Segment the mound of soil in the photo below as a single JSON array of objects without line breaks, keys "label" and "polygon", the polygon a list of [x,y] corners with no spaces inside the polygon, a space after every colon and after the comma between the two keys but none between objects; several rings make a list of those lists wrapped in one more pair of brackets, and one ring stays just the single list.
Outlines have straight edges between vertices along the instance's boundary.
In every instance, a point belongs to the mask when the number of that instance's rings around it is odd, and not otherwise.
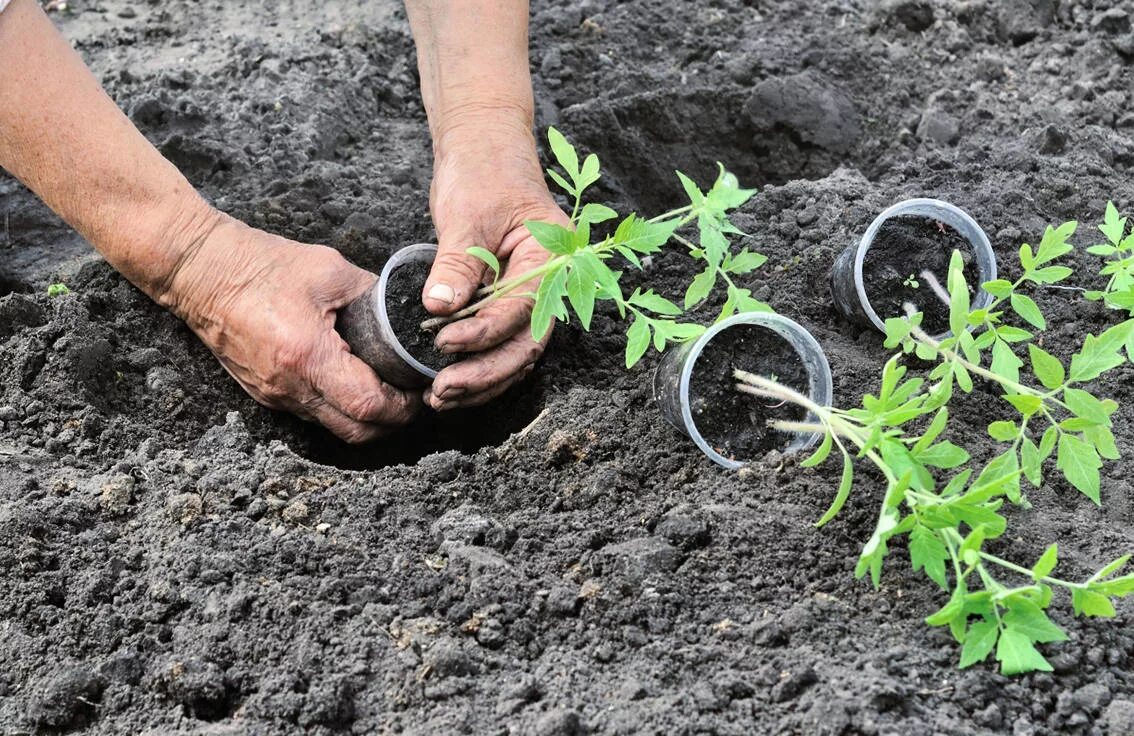
[{"label": "mound of soil", "polygon": [[392,270],[386,284],[387,313],[395,336],[404,349],[424,365],[438,371],[460,360],[460,355],[445,353],[437,349],[434,341],[436,334],[421,329],[422,322],[435,316],[426,310],[422,302],[421,295],[430,271],[430,265],[422,262],[412,262]]},{"label": "mound of soil", "polygon": [[691,373],[689,391],[690,410],[698,430],[711,447],[724,457],[745,462],[760,458],[771,449],[784,449],[795,436],[768,428],[768,422],[776,420],[801,421],[807,414],[793,404],[781,404],[738,391],[733,372],[738,369],[769,378],[807,395],[809,391],[809,379],[798,353],[786,340],[768,328],[752,325],[738,325],[721,333],[709,343],[698,357]]},{"label": "mound of soil", "polygon": [[902,216],[889,219],[880,227],[863,261],[863,282],[870,304],[881,319],[904,315],[904,304],[910,303],[923,313],[923,326],[931,336],[949,332],[949,307],[932,288],[926,273],[932,274],[940,288],[946,288],[950,259],[954,251],[960,251],[964,260],[964,274],[971,295],[978,277],[971,244],[951,226],[928,218],[913,216]]},{"label": "mound of soil", "polygon": [[[854,560],[875,526],[881,490],[867,475],[842,514],[820,531],[813,527],[839,483],[837,462],[809,471],[788,460],[730,473],[714,466],[659,416],[650,393],[654,355],[630,372],[623,367],[624,323],[601,309],[588,333],[560,326],[538,371],[484,413],[449,415],[368,448],[345,448],[320,429],[254,404],[178,319],[161,311],[100,260],[14,180],[0,177],[0,716],[0,732],[215,734],[451,733],[632,734],[1128,734],[1134,731],[1134,606],[1122,603],[1115,621],[1082,621],[1059,595],[1055,617],[1071,640],[1043,646],[1055,670],[1007,680],[986,663],[959,672],[952,636],[922,622],[945,601],[896,544],[878,591],[853,577]],[[658,0],[532,0],[532,63],[540,127],[554,123],[610,169],[594,200],[649,215],[682,199],[674,168],[708,186],[720,160],[761,191],[735,219],[770,262],[738,283],[814,332],[833,364],[836,405],[851,406],[876,386],[886,352],[877,334],[838,318],[826,286],[833,258],[896,200],[932,194],[968,210],[991,236],[1006,278],[1016,278],[1019,243],[1039,241],[1046,223],[1099,220],[1107,199],[1134,204],[1134,129],[1129,2],[773,0],[675,3]],[[427,206],[432,157],[402,2],[297,3],[74,0],[54,17],[130,117],[225,212],[290,238],[328,244],[374,272],[401,246],[433,239]],[[1134,512],[1126,464],[1104,466],[1102,509],[1051,475],[992,551],[1027,565],[1058,540],[1061,576],[1076,580],[1134,547]],[[1121,316],[1066,290],[1032,290],[1050,322],[1043,347],[1063,359]],[[952,408],[948,437],[984,459],[996,450],[985,428],[1002,414],[997,391],[981,384]],[[625,278],[676,298],[695,270],[678,248]],[[1134,434],[1134,369],[1118,369],[1103,391],[1121,404],[1113,428],[1125,453]],[[1067,257],[1077,286],[1097,288],[1098,260],[1080,248]],[[48,299],[46,285],[62,280],[73,293]],[[1098,239],[1082,226],[1077,244]]]}]

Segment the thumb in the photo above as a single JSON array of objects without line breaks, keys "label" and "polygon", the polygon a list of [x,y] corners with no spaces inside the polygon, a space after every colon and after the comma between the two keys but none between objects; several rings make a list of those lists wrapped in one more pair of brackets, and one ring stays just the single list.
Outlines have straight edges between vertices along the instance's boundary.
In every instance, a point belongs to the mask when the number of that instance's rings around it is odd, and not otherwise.
[{"label": "thumb", "polygon": [[485,270],[485,263],[465,252],[468,247],[479,245],[493,251],[497,250],[498,242],[481,242],[470,230],[450,230],[439,232],[438,252],[423,290],[423,303],[427,310],[433,314],[446,315],[456,311],[468,303],[474,293],[478,289]]},{"label": "thumb", "polygon": [[327,248],[330,257],[320,264],[319,274],[314,283],[318,300],[331,310],[337,310],[353,302],[364,294],[377,279],[374,274],[351,263],[337,251]]}]

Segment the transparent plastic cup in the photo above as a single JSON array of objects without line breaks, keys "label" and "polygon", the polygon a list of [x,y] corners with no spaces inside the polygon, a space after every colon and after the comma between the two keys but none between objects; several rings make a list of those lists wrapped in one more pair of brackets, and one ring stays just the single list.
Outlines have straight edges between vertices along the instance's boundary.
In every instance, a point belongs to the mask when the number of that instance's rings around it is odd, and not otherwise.
[{"label": "transparent plastic cup", "polygon": [[412,356],[398,340],[390,324],[386,300],[386,290],[390,275],[403,265],[416,262],[433,263],[438,247],[433,244],[414,244],[399,250],[386,262],[375,284],[356,300],[340,311],[336,327],[355,355],[369,365],[385,382],[402,389],[416,389],[429,385],[438,373]]},{"label": "transparent plastic cup", "polygon": [[[781,315],[770,313],[747,313],[737,315],[711,327],[699,338],[667,351],[655,372],[653,386],[654,397],[663,415],[670,424],[691,438],[700,450],[718,465],[730,469],[742,468],[745,463],[725,457],[713,449],[701,434],[692,415],[689,393],[690,381],[701,353],[717,336],[738,325],[753,325],[766,328],[788,342],[800,357],[809,381],[807,396],[819,406],[831,406],[833,390],[832,374],[825,353],[812,335],[797,323]],[[821,435],[815,433],[797,433],[782,450],[785,454],[799,452],[814,446]],[[810,414],[804,421],[812,422],[818,419]]]},{"label": "transparent plastic cup", "polygon": [[[994,298],[979,285],[997,279],[997,261],[987,235],[972,217],[955,205],[941,200],[923,198],[903,201],[883,211],[871,224],[859,242],[850,245],[837,257],[832,269],[832,292],[835,304],[841,313],[851,321],[885,332],[884,318],[877,313],[870,303],[863,279],[863,266],[866,255],[882,226],[890,219],[903,216],[918,216],[933,219],[951,227],[971,245],[979,277],[971,307],[975,310],[988,306]],[[947,332],[937,338],[948,337]]]}]

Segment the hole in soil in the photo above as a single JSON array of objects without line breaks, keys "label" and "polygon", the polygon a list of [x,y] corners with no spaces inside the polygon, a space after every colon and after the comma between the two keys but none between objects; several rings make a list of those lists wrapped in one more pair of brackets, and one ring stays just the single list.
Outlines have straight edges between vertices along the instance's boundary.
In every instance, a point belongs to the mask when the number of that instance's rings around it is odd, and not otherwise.
[{"label": "hole in soil", "polygon": [[748,91],[698,90],[660,90],[613,100],[600,99],[578,104],[563,111],[562,131],[583,151],[598,153],[607,177],[602,181],[646,212],[662,211],[687,201],[673,170],[680,170],[706,188],[718,175],[717,161],[736,174],[742,186],[759,188],[801,178],[820,178],[830,174],[844,158],[803,140],[798,134],[779,125],[758,131],[746,109]]},{"label": "hole in soil", "polygon": [[536,385],[524,384],[508,391],[485,406],[439,413],[424,409],[412,425],[370,445],[356,446],[343,443],[322,428],[308,424],[297,425],[295,434],[283,439],[295,452],[313,462],[349,470],[371,470],[399,464],[413,465],[421,458],[434,453],[455,450],[468,455],[482,448],[498,446],[532,422],[542,409],[542,399]]},{"label": "hole in soil", "polygon": [[0,297],[13,293],[30,293],[32,290],[28,285],[9,275],[0,272]]}]

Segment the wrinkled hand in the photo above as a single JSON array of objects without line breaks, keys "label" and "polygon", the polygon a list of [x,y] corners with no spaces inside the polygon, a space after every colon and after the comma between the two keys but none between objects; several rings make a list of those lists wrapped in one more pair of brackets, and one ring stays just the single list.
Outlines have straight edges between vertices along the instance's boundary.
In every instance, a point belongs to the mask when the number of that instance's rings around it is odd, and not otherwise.
[{"label": "wrinkled hand", "polygon": [[337,251],[323,246],[304,245],[259,231],[223,215],[215,214],[216,223],[207,229],[207,234],[182,258],[159,301],[182,317],[219,359],[225,368],[255,400],[270,408],[285,410],[318,422],[345,441],[356,443],[369,441],[410,420],[419,404],[418,398],[383,383],[361,360],[354,356],[334,328],[337,310],[361,295],[373,282],[375,276],[347,262]]},{"label": "wrinkled hand", "polygon": [[[423,291],[424,306],[433,314],[448,315],[467,305],[485,280],[487,268],[483,262],[465,252],[469,246],[480,246],[496,254],[502,265],[501,280],[520,275],[544,263],[550,256],[523,227],[524,220],[540,220],[568,226],[569,218],[556,206],[545,183],[529,125],[491,118],[480,123],[471,119],[435,140],[435,165],[430,199],[432,216],[438,235],[438,255]],[[550,337],[537,342],[531,338],[530,319],[533,302],[529,297],[507,297],[492,303],[473,316],[447,325],[435,338],[440,351],[477,353],[441,371],[424,398],[434,409],[441,410],[484,404],[530,373]],[[527,291],[534,291],[539,282],[534,282]]]}]

